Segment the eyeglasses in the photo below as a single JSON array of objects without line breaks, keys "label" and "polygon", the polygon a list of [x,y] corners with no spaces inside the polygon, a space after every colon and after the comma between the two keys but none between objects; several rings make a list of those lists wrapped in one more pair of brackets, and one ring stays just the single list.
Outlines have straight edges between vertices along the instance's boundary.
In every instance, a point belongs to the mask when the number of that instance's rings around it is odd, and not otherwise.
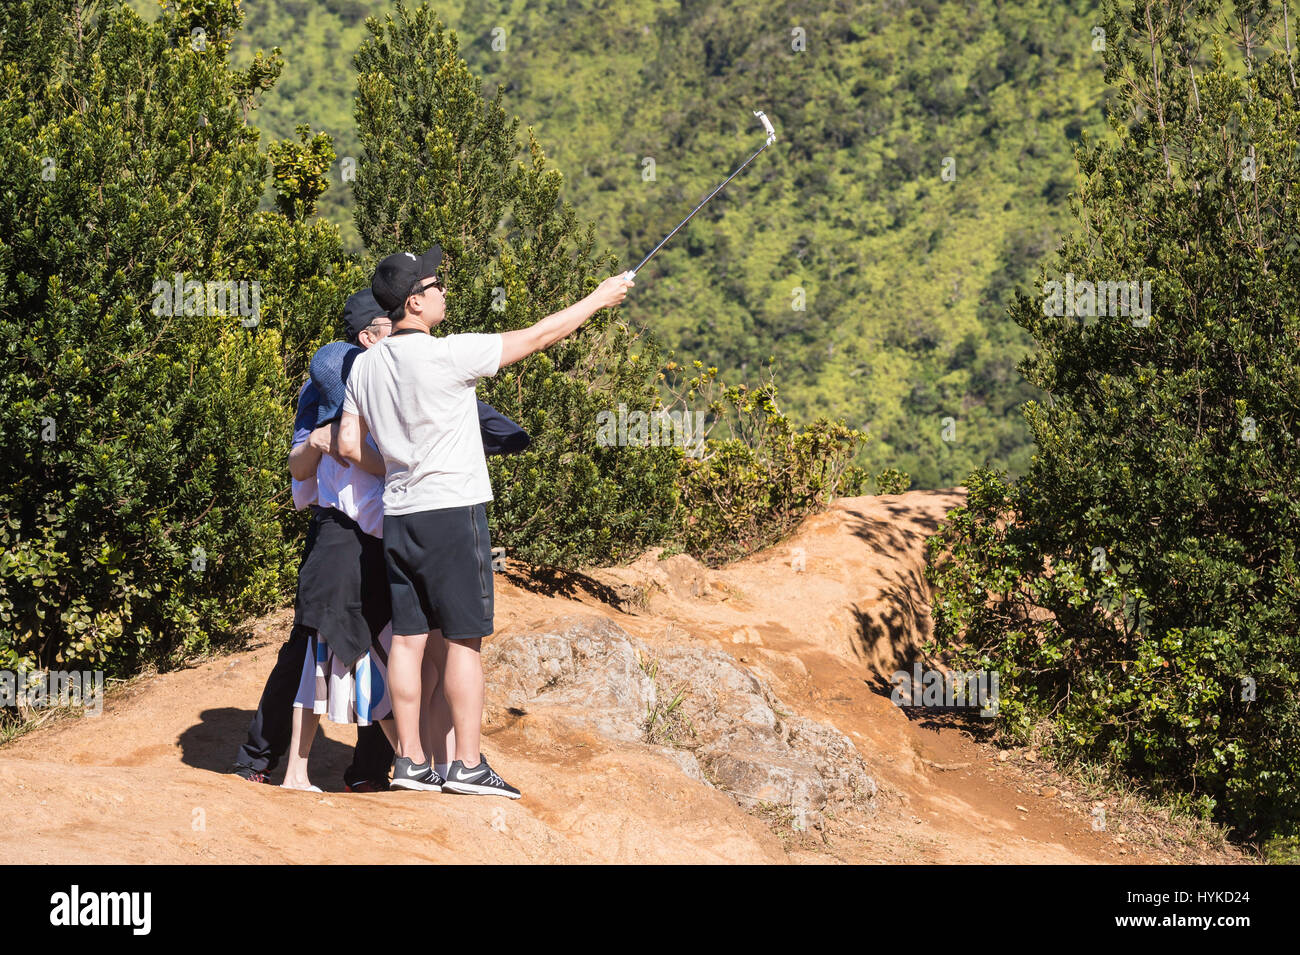
[{"label": "eyeglasses", "polygon": [[445,292],[445,283],[441,277],[435,276],[429,283],[417,286],[411,293],[413,295],[421,294],[431,288],[435,288]]},{"label": "eyeglasses", "polygon": [[392,328],[392,322],[387,317],[379,320],[374,321],[366,327],[368,329],[377,329]]}]

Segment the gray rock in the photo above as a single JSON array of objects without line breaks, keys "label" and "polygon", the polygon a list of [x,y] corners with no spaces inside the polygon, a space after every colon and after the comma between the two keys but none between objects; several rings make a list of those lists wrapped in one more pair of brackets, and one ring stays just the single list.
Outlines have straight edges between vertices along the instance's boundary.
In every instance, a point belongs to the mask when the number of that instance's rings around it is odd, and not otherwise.
[{"label": "gray rock", "polygon": [[555,628],[540,632],[518,633],[490,642],[484,652],[484,667],[489,697],[495,704],[524,709],[536,709],[544,706],[577,709],[569,718],[588,723],[601,734],[622,740],[641,740],[647,707],[653,698],[653,685],[636,661],[635,650],[625,631],[603,618],[567,618],[556,622]]},{"label": "gray rock", "polygon": [[[723,651],[692,646],[648,647],[605,618],[563,617],[541,631],[513,634],[489,643],[483,654],[491,706],[543,710],[558,719],[620,741],[645,743],[674,762],[687,776],[725,791],[747,810],[766,804],[790,807],[802,820],[841,806],[868,807],[877,790],[867,766],[849,738],[832,727],[804,717],[789,715],[767,684]],[[680,705],[649,733],[647,721],[658,705],[660,715],[679,691],[684,691]],[[668,735],[675,746],[654,745]]]}]

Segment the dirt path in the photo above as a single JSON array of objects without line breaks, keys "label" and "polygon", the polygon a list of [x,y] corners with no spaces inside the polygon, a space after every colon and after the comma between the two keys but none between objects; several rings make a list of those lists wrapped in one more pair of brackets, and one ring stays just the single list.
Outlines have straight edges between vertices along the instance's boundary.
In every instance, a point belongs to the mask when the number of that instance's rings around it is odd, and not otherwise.
[{"label": "dirt path", "polygon": [[541,722],[525,719],[487,725],[485,747],[499,770],[526,793],[519,802],[401,793],[349,795],[340,791],[354,731],[327,722],[312,754],[312,775],[325,794],[298,793],[245,783],[226,773],[290,620],[286,610],[257,622],[250,650],[139,682],[109,702],[102,716],[66,720],[0,748],[0,851],[8,862],[594,862],[1100,862],[1245,861],[1238,852],[1182,848],[1173,829],[1147,818],[1094,830],[1092,806],[1041,762],[1002,758],[953,716],[897,707],[889,700],[886,675],[912,658],[930,630],[922,542],[962,494],[954,491],[849,499],[811,520],[787,543],[720,571],[707,571],[688,558],[648,556],[630,567],[545,577],[513,571],[497,580],[497,633],[526,632],[573,613],[605,615],[644,642],[696,640],[724,650],[772,684],[786,705],[849,734],[881,787],[874,812],[832,820],[821,832],[797,832],[783,819],[744,812],[725,794],[687,777],[648,748],[593,735],[558,734]]}]

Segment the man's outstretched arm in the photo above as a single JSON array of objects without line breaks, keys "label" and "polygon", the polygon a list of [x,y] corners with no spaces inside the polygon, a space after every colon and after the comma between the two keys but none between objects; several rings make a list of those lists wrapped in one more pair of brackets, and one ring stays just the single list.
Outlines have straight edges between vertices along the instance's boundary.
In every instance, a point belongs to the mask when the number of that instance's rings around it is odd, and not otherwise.
[{"label": "man's outstretched arm", "polygon": [[633,284],[624,274],[607,278],[589,295],[578,302],[543,319],[530,327],[502,333],[502,351],[500,367],[514,363],[551,345],[568,336],[600,309],[620,304]]}]

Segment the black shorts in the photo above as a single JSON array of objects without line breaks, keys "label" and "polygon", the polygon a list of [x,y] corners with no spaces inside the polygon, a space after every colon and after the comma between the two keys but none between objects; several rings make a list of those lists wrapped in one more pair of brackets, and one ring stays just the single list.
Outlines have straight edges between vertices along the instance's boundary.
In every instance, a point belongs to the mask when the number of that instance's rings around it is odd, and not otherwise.
[{"label": "black shorts", "polygon": [[472,639],[492,634],[494,600],[490,546],[485,503],[475,505],[418,512],[402,515],[384,515],[383,542],[391,595],[393,635],[399,636],[422,634],[439,628],[447,639]]}]

